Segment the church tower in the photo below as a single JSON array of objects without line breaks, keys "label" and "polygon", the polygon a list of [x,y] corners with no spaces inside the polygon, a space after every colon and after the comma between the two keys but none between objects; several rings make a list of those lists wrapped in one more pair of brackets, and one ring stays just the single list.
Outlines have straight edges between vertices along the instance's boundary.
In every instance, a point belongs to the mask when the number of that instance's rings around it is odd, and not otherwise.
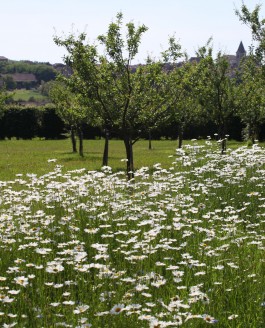
[{"label": "church tower", "polygon": [[242,58],[246,56],[246,51],[243,45],[242,41],[241,41],[237,51],[236,53],[236,57],[238,64]]}]

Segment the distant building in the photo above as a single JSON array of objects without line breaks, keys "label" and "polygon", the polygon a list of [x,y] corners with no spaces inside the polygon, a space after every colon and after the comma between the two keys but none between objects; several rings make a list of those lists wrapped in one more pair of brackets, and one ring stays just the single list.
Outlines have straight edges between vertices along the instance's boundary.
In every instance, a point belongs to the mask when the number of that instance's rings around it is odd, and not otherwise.
[{"label": "distant building", "polygon": [[[242,42],[243,41],[241,41],[235,55],[225,55],[229,63],[231,68],[235,68],[238,67],[240,62],[242,58],[246,56],[246,51]],[[200,61],[200,57],[192,57],[188,60],[191,62],[196,62],[198,63]]]},{"label": "distant building", "polygon": [[199,63],[200,59],[202,58],[198,57],[191,57],[189,60],[189,62],[195,63]]},{"label": "distant building", "polygon": [[242,40],[239,45],[237,52],[236,50],[236,55],[225,55],[225,56],[230,64],[230,67],[233,68],[237,68],[239,66],[241,59],[245,57],[246,55],[246,51],[242,42]]},{"label": "distant building", "polygon": [[238,63],[239,63],[239,62],[242,58],[246,56],[246,51],[243,45],[242,41],[241,41],[238,49],[236,53],[236,55]]},{"label": "distant building", "polygon": [[52,65],[55,70],[61,74],[67,77],[71,76],[73,72],[71,68],[68,66],[64,64],[60,63],[56,63]]},{"label": "distant building", "polygon": [[0,56],[0,62],[8,62],[8,58],[4,57],[5,56]]},{"label": "distant building", "polygon": [[21,88],[31,88],[36,86],[38,81],[37,80],[35,75],[31,73],[12,73],[8,74],[0,74],[0,84],[1,82],[2,86],[6,79],[12,79],[13,82],[16,83],[16,87],[20,89]]},{"label": "distant building", "polygon": [[37,80],[35,75],[31,73],[15,73],[11,74],[7,74],[12,77],[15,82],[20,83],[24,82],[28,82],[32,83],[33,82],[37,82]]}]

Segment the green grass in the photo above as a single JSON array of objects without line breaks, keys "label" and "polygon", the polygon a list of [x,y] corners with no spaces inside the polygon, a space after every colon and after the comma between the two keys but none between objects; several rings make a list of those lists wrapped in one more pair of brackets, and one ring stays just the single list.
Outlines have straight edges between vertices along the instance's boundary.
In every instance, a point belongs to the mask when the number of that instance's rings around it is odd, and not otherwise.
[{"label": "green grass", "polygon": [[30,98],[34,98],[36,102],[37,101],[41,101],[48,100],[48,97],[41,94],[39,91],[35,90],[17,89],[12,92],[13,96],[12,97],[14,101],[26,101],[26,102],[30,100]]},{"label": "green grass", "polygon": [[[43,140],[35,139],[33,140],[6,140],[0,141],[0,180],[4,180],[13,179],[17,173],[33,173],[40,175],[47,173],[54,165],[53,163],[47,163],[48,159],[57,159],[57,164],[63,165],[64,170],[71,170],[77,168],[85,168],[89,170],[100,170],[102,165],[102,157],[104,145],[104,140],[84,140],[84,157],[82,158],[77,154],[71,152],[71,144],[70,140]],[[141,140],[134,145],[134,152],[135,168],[139,168],[143,166],[151,166],[156,163],[162,162],[163,166],[170,167],[172,160],[168,156],[173,155],[177,146],[177,141],[153,141],[152,145],[153,149],[151,150],[148,149],[148,141]],[[119,140],[111,140],[109,148],[109,164],[115,171],[120,170],[124,170],[126,166],[121,160],[126,158],[123,142]]]}]

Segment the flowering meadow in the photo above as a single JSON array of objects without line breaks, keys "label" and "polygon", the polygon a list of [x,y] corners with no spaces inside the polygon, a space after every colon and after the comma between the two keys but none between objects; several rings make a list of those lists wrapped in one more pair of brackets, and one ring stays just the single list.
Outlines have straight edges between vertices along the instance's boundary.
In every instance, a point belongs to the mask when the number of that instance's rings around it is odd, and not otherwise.
[{"label": "flowering meadow", "polygon": [[0,181],[0,327],[125,327],[129,328],[194,327],[204,327],[208,326],[253,328],[264,327],[265,293],[264,286],[265,266],[264,246],[265,200],[265,150],[257,145],[229,150],[222,156],[209,139],[204,145],[188,145],[172,154],[172,166],[166,169],[158,163],[151,167],[143,167],[136,171],[134,179],[128,181],[124,172],[112,172],[111,167],[103,167],[101,171],[90,171],[80,169],[64,172],[62,167],[51,159],[52,171],[41,176],[33,174],[18,174],[15,180]]}]

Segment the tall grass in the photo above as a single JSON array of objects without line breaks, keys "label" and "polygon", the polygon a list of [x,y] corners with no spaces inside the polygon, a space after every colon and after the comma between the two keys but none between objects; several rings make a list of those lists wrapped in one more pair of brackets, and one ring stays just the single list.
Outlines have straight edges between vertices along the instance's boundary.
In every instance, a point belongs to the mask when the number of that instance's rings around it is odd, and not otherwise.
[{"label": "tall grass", "polygon": [[56,162],[48,162],[54,168],[42,175],[26,174],[15,179],[1,182],[0,227],[1,264],[0,269],[0,319],[3,327],[68,327],[182,327],[203,327],[211,324],[220,327],[264,327],[264,201],[265,151],[261,147],[230,149],[223,157],[209,140],[205,145],[186,145],[183,149],[172,152],[171,165],[164,167],[160,164],[139,168],[133,181],[127,181],[124,172],[105,167],[98,171],[85,169],[65,170]]}]

